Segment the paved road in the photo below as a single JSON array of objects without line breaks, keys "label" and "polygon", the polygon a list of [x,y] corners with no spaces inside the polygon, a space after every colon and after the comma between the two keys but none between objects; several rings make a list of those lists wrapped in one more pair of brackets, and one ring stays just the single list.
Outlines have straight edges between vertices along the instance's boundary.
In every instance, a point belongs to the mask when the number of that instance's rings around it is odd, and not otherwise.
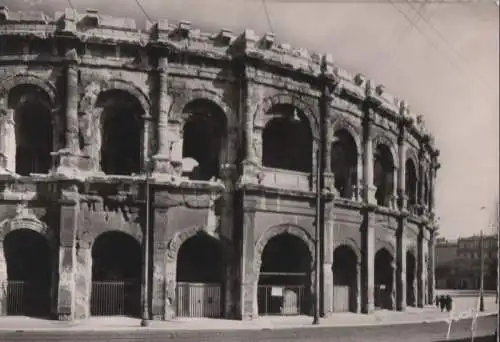
[{"label": "paved road", "polygon": [[[74,330],[29,332],[0,332],[0,342],[21,341],[59,341],[82,342],[107,341],[113,342],[136,341],[155,341],[159,342],[168,341],[191,342],[251,342],[264,341],[268,342],[303,341],[330,342],[356,342],[361,341],[384,342],[437,342],[446,341],[447,323],[436,323],[386,326],[331,328],[324,327],[300,329],[266,330],[260,331],[180,331],[176,332],[159,330],[98,332],[78,332]],[[470,333],[471,319],[453,322],[449,341],[470,341]],[[495,316],[478,318],[476,336],[486,336],[494,334],[497,321]],[[492,338],[486,339],[476,339],[476,342],[489,342]]]}]

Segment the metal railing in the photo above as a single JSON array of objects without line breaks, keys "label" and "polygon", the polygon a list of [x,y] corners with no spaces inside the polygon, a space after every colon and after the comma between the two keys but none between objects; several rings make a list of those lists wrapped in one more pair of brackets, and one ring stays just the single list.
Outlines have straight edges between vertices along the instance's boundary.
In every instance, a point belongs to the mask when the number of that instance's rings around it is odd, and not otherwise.
[{"label": "metal railing", "polygon": [[210,317],[214,318],[222,316],[221,297],[221,287],[219,284],[207,283],[199,283],[179,282],[176,287],[177,309],[177,317]]},{"label": "metal railing", "polygon": [[90,308],[92,316],[132,316],[137,317],[140,315],[141,303],[141,290],[140,283],[135,282],[117,281],[92,281],[91,304]]},{"label": "metal railing", "polygon": [[10,281],[2,282],[2,290],[6,306],[6,314],[16,316],[16,315],[35,316],[44,317],[49,315],[50,309],[50,286],[47,284],[42,284],[38,282],[20,281]]},{"label": "metal railing", "polygon": [[264,315],[281,315],[285,316],[292,315],[300,315],[306,313],[305,300],[305,285],[258,285],[258,298],[259,314]]}]

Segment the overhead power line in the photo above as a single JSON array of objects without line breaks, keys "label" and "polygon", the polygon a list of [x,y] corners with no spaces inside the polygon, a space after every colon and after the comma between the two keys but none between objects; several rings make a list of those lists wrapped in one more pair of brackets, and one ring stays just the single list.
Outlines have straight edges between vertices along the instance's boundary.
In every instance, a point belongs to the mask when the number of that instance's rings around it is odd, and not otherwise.
[{"label": "overhead power line", "polygon": [[[389,0],[390,4],[413,26],[427,41],[432,47],[442,54],[442,52],[439,46],[425,34],[425,33],[405,12],[395,5],[393,1]],[[449,56],[444,56],[446,61],[454,68],[461,72],[462,76],[466,76],[472,82],[476,82],[479,80],[474,77],[469,77],[469,75],[466,75],[464,69],[457,66],[452,60],[447,57]],[[488,89],[490,88],[482,82],[480,83]],[[484,92],[480,92],[480,95],[484,95]],[[488,100],[492,100],[489,98],[488,96]]]},{"label": "overhead power line", "polygon": [[274,33],[273,27],[272,26],[270,17],[267,6],[265,0],[262,0],[262,2],[266,16],[267,20],[270,30],[270,31]]},{"label": "overhead power line", "polygon": [[139,0],[135,0],[135,2],[140,9],[141,11],[147,19],[148,21],[153,22],[153,21],[142,5]]}]

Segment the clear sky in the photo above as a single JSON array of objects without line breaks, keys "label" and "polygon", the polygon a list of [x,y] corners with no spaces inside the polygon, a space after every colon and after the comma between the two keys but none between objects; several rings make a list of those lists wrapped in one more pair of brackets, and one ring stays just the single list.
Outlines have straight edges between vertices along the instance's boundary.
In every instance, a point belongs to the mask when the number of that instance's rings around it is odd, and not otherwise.
[{"label": "clear sky", "polygon": [[[440,218],[442,236],[453,238],[462,235],[469,235],[488,228],[495,199],[498,195],[499,147],[499,9],[495,2],[486,0],[480,4],[469,4],[436,2],[431,4],[396,2],[392,4],[372,1],[356,2],[327,1],[266,0],[270,20],[268,21],[262,0],[138,0],[152,19],[188,20],[201,29],[217,32],[221,28],[231,28],[235,33],[250,28],[261,34],[273,30],[278,41],[320,52],[330,52],[338,65],[354,73],[360,72],[408,102],[412,110],[423,115],[435,137],[437,146],[441,151],[441,167],[438,177],[436,199],[437,214]],[[143,27],[145,17],[135,0],[69,0],[77,9],[94,8],[107,15],[135,17],[139,26]],[[12,11],[21,8],[43,9],[50,15],[69,6],[68,0],[3,0]]]}]

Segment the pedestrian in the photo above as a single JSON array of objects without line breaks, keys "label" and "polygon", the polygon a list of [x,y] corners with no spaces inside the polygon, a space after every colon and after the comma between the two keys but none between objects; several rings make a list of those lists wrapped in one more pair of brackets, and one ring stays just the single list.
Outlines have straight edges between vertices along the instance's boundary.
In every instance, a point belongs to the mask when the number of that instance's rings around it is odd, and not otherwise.
[{"label": "pedestrian", "polygon": [[436,307],[440,308],[439,307],[439,296],[436,295],[435,299],[435,303]]},{"label": "pedestrian", "polygon": [[443,312],[445,307],[445,299],[444,295],[441,295],[439,298],[439,306],[441,310],[441,312]]},{"label": "pedestrian", "polygon": [[446,298],[446,309],[449,313],[452,309],[452,297],[449,295],[447,295]]}]

